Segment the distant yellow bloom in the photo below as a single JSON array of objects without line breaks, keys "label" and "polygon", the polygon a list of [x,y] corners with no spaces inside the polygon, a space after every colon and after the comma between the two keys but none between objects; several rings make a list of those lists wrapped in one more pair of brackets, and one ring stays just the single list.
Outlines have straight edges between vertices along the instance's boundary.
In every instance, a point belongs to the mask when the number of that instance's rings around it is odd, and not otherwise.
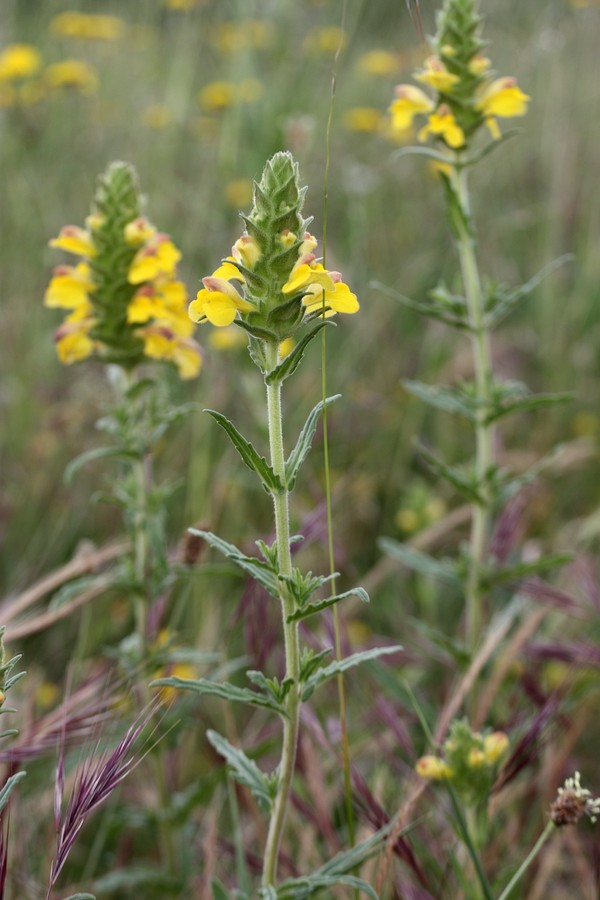
[{"label": "distant yellow bloom", "polygon": [[74,11],[66,11],[55,17],[51,23],[51,28],[54,33],[62,37],[91,40],[101,40],[112,41],[121,39],[127,26],[123,20],[113,15],[87,14]]},{"label": "distant yellow bloom", "polygon": [[430,56],[425,63],[425,69],[419,72],[414,75],[415,80],[428,85],[441,93],[447,93],[451,91],[460,80],[459,76],[448,72],[442,62],[436,56]]},{"label": "distant yellow bloom", "polygon": [[397,72],[400,67],[400,60],[398,55],[384,50],[374,50],[366,53],[361,56],[358,61],[358,69],[362,74],[376,76],[388,76]]},{"label": "distant yellow bloom", "polygon": [[416,772],[422,777],[429,780],[444,780],[452,777],[452,769],[441,759],[432,755],[427,755],[420,758],[416,764]]},{"label": "distant yellow bloom", "polygon": [[418,136],[421,141],[425,140],[429,134],[443,138],[447,145],[454,149],[458,149],[465,145],[465,136],[463,131],[456,121],[453,114],[446,105],[441,105],[438,110],[430,115],[427,123],[421,130]]},{"label": "distant yellow bloom", "polygon": [[164,6],[168,9],[178,11],[189,11],[199,4],[203,0],[163,0]]},{"label": "distant yellow bloom", "polygon": [[404,84],[396,87],[396,99],[391,103],[390,110],[392,121],[392,129],[402,131],[410,128],[416,115],[430,113],[434,108],[434,102],[423,91],[411,85]]},{"label": "distant yellow bloom", "polygon": [[494,732],[484,737],[484,753],[486,763],[493,764],[499,760],[501,756],[505,753],[509,746],[509,737],[503,732]]},{"label": "distant yellow bloom", "polygon": [[249,179],[242,178],[230,181],[227,185],[225,191],[225,197],[227,204],[235,209],[244,208],[250,205],[252,201],[253,191],[252,181]]},{"label": "distant yellow bloom", "polygon": [[346,111],[343,116],[343,124],[346,129],[350,131],[370,133],[379,131],[383,120],[383,116],[380,110],[372,107],[356,107]]},{"label": "distant yellow bloom", "polygon": [[5,81],[13,81],[33,76],[38,72],[41,66],[41,56],[34,46],[27,44],[14,44],[6,47],[0,55],[0,82]]},{"label": "distant yellow bloom", "polygon": [[267,46],[271,36],[269,23],[263,20],[255,20],[247,19],[239,22],[224,22],[217,26],[214,32],[214,44],[218,51],[224,54],[234,54],[248,48],[260,49]]},{"label": "distant yellow bloom", "polygon": [[51,88],[74,88],[85,94],[91,94],[97,89],[98,79],[95,69],[82,60],[68,59],[48,66],[45,70],[44,75]]},{"label": "distant yellow bloom", "polygon": [[140,118],[142,124],[146,127],[157,130],[161,130],[167,127],[173,120],[172,114],[168,107],[162,104],[152,104],[143,110]]},{"label": "distant yellow bloom", "polygon": [[209,343],[215,349],[221,351],[226,351],[236,349],[247,345],[247,337],[241,329],[232,325],[227,327],[218,328],[215,330],[211,330],[209,337]]},{"label": "distant yellow bloom", "polygon": [[279,345],[279,356],[280,360],[282,360],[291,353],[296,345],[296,341],[290,337],[282,341]]},{"label": "distant yellow bloom", "polygon": [[228,108],[234,104],[236,97],[236,89],[234,83],[223,81],[215,81],[205,86],[199,93],[199,102],[202,108],[212,112]]},{"label": "distant yellow bloom", "polygon": [[313,30],[308,33],[304,41],[304,49],[309,52],[317,54],[332,54],[336,52],[339,46],[344,44],[345,36],[342,30],[339,27],[333,26]]},{"label": "distant yellow bloom", "polygon": [[479,768],[486,763],[486,759],[485,754],[481,749],[477,748],[473,748],[469,750],[467,760],[469,766],[473,768]]},{"label": "distant yellow bloom", "polygon": [[184,380],[193,378],[200,372],[202,360],[199,346],[194,341],[178,339],[176,335],[166,327],[151,325],[136,332],[144,342],[144,352],[149,358],[173,362],[177,366],[179,375]]}]

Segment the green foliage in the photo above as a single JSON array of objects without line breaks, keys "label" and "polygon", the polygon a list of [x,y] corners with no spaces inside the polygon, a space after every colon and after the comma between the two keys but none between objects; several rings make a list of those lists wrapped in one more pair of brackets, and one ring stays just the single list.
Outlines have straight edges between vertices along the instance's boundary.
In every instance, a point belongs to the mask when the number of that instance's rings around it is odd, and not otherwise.
[{"label": "green foliage", "polygon": [[266,812],[271,811],[277,788],[277,772],[270,777],[260,771],[256,763],[252,760],[240,749],[234,747],[224,738],[213,730],[208,730],[207,738],[214,748],[226,761],[230,767],[233,775],[239,783],[249,788],[257,801]]},{"label": "green foliage", "polygon": [[190,533],[201,537],[212,547],[233,561],[248,574],[254,578],[274,597],[278,599],[280,595],[277,573],[271,565],[254,557],[249,557],[242,553],[239,549],[223,540],[212,533],[190,528]]},{"label": "green foliage", "polygon": [[275,473],[264,457],[260,456],[249,441],[244,438],[228,418],[215,410],[205,409],[211,415],[225,431],[245,464],[258,475],[267,493],[276,493],[284,489],[281,480]]},{"label": "green foliage", "polygon": [[397,653],[403,649],[400,645],[388,647],[378,647],[358,652],[340,660],[336,660],[324,667],[318,668],[303,682],[302,699],[305,703],[317,688],[332,678],[349,670],[363,663],[388,655]]},{"label": "green foliage", "polygon": [[[225,682],[216,682],[205,679],[185,679],[174,676],[170,676],[152,681],[149,687],[161,686],[190,691],[202,695],[212,695],[228,701],[239,702],[252,706],[269,709],[283,716],[287,715],[285,708],[275,697],[285,695],[289,689],[289,682],[286,691],[278,690],[272,685],[268,685],[270,689],[267,695]],[[252,673],[256,675],[262,675],[262,673]]]},{"label": "green foliage", "polygon": [[326,320],[320,320],[314,323],[298,342],[291,352],[273,369],[264,377],[267,384],[274,384],[283,382],[288,377],[295,372],[303,357],[306,349],[308,345],[319,332],[322,328],[336,324]]},{"label": "green foliage", "polygon": [[301,431],[296,444],[294,448],[289,455],[285,465],[287,487],[290,492],[294,489],[298,473],[310,450],[319,419],[323,411],[324,406],[328,406],[337,400],[342,396],[338,394],[326,399],[325,404],[321,400],[315,406],[309,414]]}]

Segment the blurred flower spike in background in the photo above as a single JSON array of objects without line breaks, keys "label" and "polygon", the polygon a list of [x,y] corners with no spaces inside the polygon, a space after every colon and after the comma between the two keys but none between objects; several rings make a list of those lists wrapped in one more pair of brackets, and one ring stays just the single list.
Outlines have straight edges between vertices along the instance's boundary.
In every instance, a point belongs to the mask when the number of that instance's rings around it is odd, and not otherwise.
[{"label": "blurred flower spike in background", "polygon": [[115,362],[130,370],[147,358],[173,362],[183,379],[196,377],[201,367],[200,349],[192,338],[194,327],[187,314],[187,294],[185,286],[176,276],[176,266],[182,256],[168,236],[159,232],[141,214],[141,199],[134,170],[125,163],[113,163],[99,182],[92,214],[87,218],[86,229],[71,225],[65,226],[49,245],[82,258],[77,264],[57,266],[45,294],[44,305],[69,311],[55,335],[56,350],[61,363],[70,364],[95,355],[107,362]]},{"label": "blurred flower spike in background", "polygon": [[453,150],[466,149],[476,132],[485,124],[495,140],[502,136],[497,119],[517,117],[526,115],[529,98],[519,87],[512,76],[493,77],[490,60],[483,54],[484,44],[480,35],[480,17],[477,12],[477,0],[447,0],[438,17],[438,27],[434,53],[427,58],[422,69],[414,73],[414,79],[429,88],[433,95],[411,84],[397,85],[395,98],[390,107],[392,127],[397,133],[409,130],[415,117],[426,115],[428,120],[418,133],[419,140],[424,141],[431,136]]}]

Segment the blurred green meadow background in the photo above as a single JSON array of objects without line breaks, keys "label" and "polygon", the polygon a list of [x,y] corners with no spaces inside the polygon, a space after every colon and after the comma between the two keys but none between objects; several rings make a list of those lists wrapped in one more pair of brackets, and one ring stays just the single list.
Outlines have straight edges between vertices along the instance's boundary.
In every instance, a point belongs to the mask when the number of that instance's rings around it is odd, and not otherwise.
[{"label": "blurred green meadow background", "polygon": [[[71,459],[100,442],[95,424],[110,396],[103,367],[95,361],[63,368],[54,356],[53,333],[61,318],[41,303],[57,254],[46,246],[65,223],[83,224],[98,174],[114,159],[130,160],[138,170],[152,221],[169,233],[184,255],[180,269],[191,299],[240,234],[239,211],[250,207],[253,183],[270,153],[289,148],[299,162],[314,234],[322,238],[326,132],[335,52],[340,40],[341,3],[336,0],[133,0],[120,2],[2,0],[0,11],[0,291],[2,330],[0,361],[0,596],[10,601],[92,543],[99,548],[121,536],[118,510],[93,498],[113,474],[110,462],[89,463],[67,485],[62,474]],[[449,384],[471,374],[467,341],[399,305],[374,283],[420,298],[443,278],[452,286],[458,271],[437,176],[426,159],[400,153],[416,136],[393,136],[386,113],[396,84],[407,80],[426,55],[402,0],[349,0],[337,73],[328,186],[327,262],[358,295],[362,310],[327,333],[328,392],[344,395],[329,416],[336,562],[344,588],[359,583],[371,588],[371,607],[348,609],[346,643],[359,648],[377,637],[404,643],[409,657],[403,673],[416,691],[444,693],[443,683],[458,661],[439,635],[456,633],[461,599],[383,559],[376,540],[383,535],[414,541],[437,524],[435,552],[454,552],[467,533],[459,500],[424,468],[414,443],[417,437],[450,461],[461,462],[472,455],[471,433],[461,421],[427,408],[403,390],[402,378]],[[545,280],[494,337],[496,371],[540,390],[572,390],[571,403],[514,419],[501,432],[500,461],[518,472],[561,445],[520,509],[519,529],[528,554],[565,550],[575,558],[553,581],[584,599],[580,620],[552,612],[538,640],[578,642],[600,636],[597,607],[600,510],[598,385],[600,374],[600,99],[597,64],[600,4],[583,0],[481,0],[490,54],[498,74],[513,74],[533,101],[515,136],[473,172],[472,186],[482,269],[490,279],[509,284],[524,282],[555,257],[573,253],[573,259]],[[182,385],[165,367],[175,397],[196,407],[160,447],[159,476],[182,482],[167,513],[174,554],[188,526],[199,523],[240,545],[270,531],[270,506],[202,407],[221,409],[261,446],[262,388],[236,336],[203,326],[197,332],[205,358],[199,379]],[[21,701],[33,719],[61,696],[66,666],[75,657],[84,668],[129,632],[127,605],[113,594],[46,629],[9,644],[11,652],[24,651],[28,672]],[[244,583],[229,568],[203,559],[169,606],[168,628],[184,645],[231,655],[258,652],[237,614]],[[514,660],[494,724],[502,726],[513,704],[537,709],[529,675],[545,690],[574,678],[579,691],[569,707],[571,744],[557,755],[597,774],[598,659],[571,670],[557,654],[543,664],[526,647]],[[293,496],[295,527],[316,535],[303,552],[307,568],[327,570],[321,435]],[[358,767],[378,776],[367,711],[374,691],[392,689],[368,676],[355,683],[350,712],[351,745]],[[321,394],[321,357],[317,341],[284,397],[290,441]],[[389,773],[379,785],[391,812],[398,801]],[[433,2],[420,0],[426,34],[435,32]],[[393,701],[412,724],[415,715],[397,689]],[[397,774],[415,764],[406,752]],[[336,715],[333,692],[327,710]]]}]

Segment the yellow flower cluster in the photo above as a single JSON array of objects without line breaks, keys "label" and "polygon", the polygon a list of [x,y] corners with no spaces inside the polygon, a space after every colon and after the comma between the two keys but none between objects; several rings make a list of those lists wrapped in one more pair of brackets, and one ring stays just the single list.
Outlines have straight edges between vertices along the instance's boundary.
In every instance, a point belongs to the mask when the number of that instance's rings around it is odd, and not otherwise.
[{"label": "yellow flower cluster", "polygon": [[264,91],[263,86],[259,80],[254,78],[248,78],[237,83],[226,81],[215,81],[208,84],[199,92],[198,101],[203,110],[207,112],[217,112],[231,107],[238,103],[246,104],[253,103],[260,99]]},{"label": "yellow flower cluster", "polygon": [[[176,278],[176,266],[182,256],[168,236],[158,232],[145,218],[137,218],[127,224],[122,235],[123,246],[135,250],[127,275],[128,301],[126,320],[143,344],[144,353],[148,358],[172,361],[183,379],[196,377],[201,367],[200,349],[192,339],[193,325],[186,313],[187,293],[184,284]],[[56,268],[44,297],[46,307],[67,309],[69,313],[55,335],[56,351],[61,362],[69,364],[85,359],[93,354],[106,355],[104,345],[94,337],[94,327],[97,323],[99,312],[94,305],[94,295],[98,287],[94,274],[94,260],[97,255],[94,233],[101,223],[95,216],[88,218],[88,229],[70,225],[63,228],[58,237],[50,241],[50,245],[83,258],[75,266],[63,265]]]},{"label": "yellow flower cluster", "polygon": [[[203,279],[203,287],[189,306],[189,317],[196,323],[207,321],[218,327],[230,326],[239,314],[255,312],[256,308],[243,292],[245,280],[242,269],[253,269],[261,256],[259,246],[252,237],[245,235],[237,240],[232,249],[232,253],[211,275]],[[328,317],[338,313],[352,314],[358,311],[359,305],[356,297],[342,280],[339,272],[327,271],[313,253],[317,246],[317,240],[307,232],[299,248],[298,259],[281,291],[281,303],[301,294],[306,317],[322,315]],[[283,250],[291,248],[299,238],[287,229],[278,236]],[[236,282],[240,287],[239,291],[231,282]]]},{"label": "yellow flower cluster", "polygon": [[[415,117],[427,114],[427,122],[418,133],[419,140],[424,141],[430,136],[441,140],[453,150],[462,150],[467,144],[469,138],[481,124],[486,124],[495,140],[502,136],[496,119],[522,116],[526,114],[529,97],[521,91],[513,77],[506,76],[492,80],[484,78],[491,62],[480,54],[470,60],[468,76],[479,82],[471,93],[460,75],[450,71],[444,61],[439,56],[429,56],[423,68],[414,74],[414,79],[435,91],[434,97],[414,85],[404,84],[396,86],[396,98],[390,106],[392,129],[397,132],[403,132],[411,128]],[[461,118],[469,121],[469,133],[465,129],[465,123],[458,120],[457,109],[461,109]],[[442,55],[450,59],[452,55],[452,47],[445,47]]]},{"label": "yellow flower cluster", "polygon": [[51,23],[51,30],[58,36],[77,39],[113,41],[120,39],[125,33],[126,25],[124,21],[115,15],[87,14],[74,11],[65,11],[54,18]]},{"label": "yellow flower cluster", "polygon": [[83,60],[67,59],[49,65],[42,72],[42,57],[34,46],[27,44],[13,44],[6,47],[0,54],[0,107],[29,106],[42,100],[47,94],[48,90],[70,88],[85,94],[92,94],[98,87],[98,77],[94,68]]},{"label": "yellow flower cluster", "polygon": [[417,774],[428,780],[437,781],[452,780],[460,776],[469,778],[469,771],[479,770],[485,767],[494,767],[509,747],[509,737],[503,732],[497,731],[483,737],[477,733],[471,735],[472,739],[470,746],[463,748],[457,746],[456,742],[448,740],[444,746],[445,753],[450,760],[432,755],[425,755],[418,760],[415,767]]}]

